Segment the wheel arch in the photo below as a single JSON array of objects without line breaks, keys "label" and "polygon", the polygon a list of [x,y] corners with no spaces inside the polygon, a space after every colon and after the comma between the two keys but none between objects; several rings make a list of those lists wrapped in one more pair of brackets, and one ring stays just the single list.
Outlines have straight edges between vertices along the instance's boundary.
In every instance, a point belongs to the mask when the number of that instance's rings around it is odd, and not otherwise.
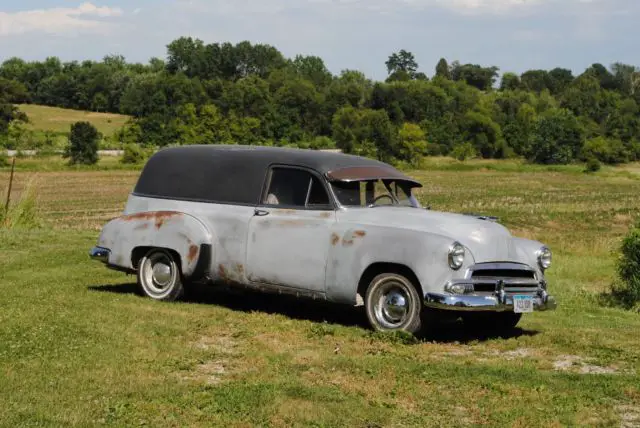
[{"label": "wheel arch", "polygon": [[367,289],[372,280],[379,275],[385,273],[399,274],[407,278],[416,289],[417,292],[422,296],[424,296],[423,288],[417,276],[411,268],[406,265],[400,263],[376,262],[369,265],[362,274],[358,282],[357,290],[357,294],[364,298]]}]

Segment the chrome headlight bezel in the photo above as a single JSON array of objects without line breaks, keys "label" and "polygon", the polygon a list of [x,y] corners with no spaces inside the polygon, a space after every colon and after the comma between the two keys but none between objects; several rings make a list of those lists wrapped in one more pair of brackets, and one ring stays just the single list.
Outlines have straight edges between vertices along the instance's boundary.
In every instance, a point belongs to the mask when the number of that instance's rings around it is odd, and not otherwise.
[{"label": "chrome headlight bezel", "polygon": [[449,267],[453,270],[457,271],[457,270],[461,269],[464,264],[465,257],[466,255],[466,251],[464,246],[458,242],[454,242],[450,247],[448,253],[448,261]]},{"label": "chrome headlight bezel", "polygon": [[544,246],[538,250],[537,255],[537,259],[539,267],[544,271],[548,270],[552,265],[553,258],[552,251],[546,246]]}]

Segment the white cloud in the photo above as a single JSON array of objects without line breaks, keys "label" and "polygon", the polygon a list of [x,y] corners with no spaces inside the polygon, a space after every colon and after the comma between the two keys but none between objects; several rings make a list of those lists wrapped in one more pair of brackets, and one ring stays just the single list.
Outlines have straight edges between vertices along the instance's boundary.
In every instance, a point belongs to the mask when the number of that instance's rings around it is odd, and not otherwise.
[{"label": "white cloud", "polygon": [[100,7],[88,2],[80,5],[76,8],[57,8],[22,11],[12,13],[0,12],[0,36],[5,36],[35,32],[41,32],[53,34],[66,33],[76,31],[103,32],[109,27],[109,23],[97,18],[111,18],[123,15],[121,8]]},{"label": "white cloud", "polygon": [[231,13],[272,14],[294,9],[300,10],[305,8],[305,4],[313,8],[319,8],[324,11],[333,8],[373,11],[385,14],[390,13],[401,13],[405,9],[426,10],[436,7],[450,10],[457,13],[466,14],[500,14],[509,12],[524,11],[540,6],[548,5],[557,7],[574,6],[580,7],[586,4],[600,3],[604,0],[176,0],[176,4],[182,9],[203,12],[209,12],[222,15]]}]

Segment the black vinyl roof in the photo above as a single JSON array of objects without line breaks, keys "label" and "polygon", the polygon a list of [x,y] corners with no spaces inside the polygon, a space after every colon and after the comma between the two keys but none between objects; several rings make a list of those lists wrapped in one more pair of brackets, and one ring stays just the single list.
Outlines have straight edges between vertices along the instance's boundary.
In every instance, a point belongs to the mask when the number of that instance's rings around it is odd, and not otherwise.
[{"label": "black vinyl roof", "polygon": [[[349,169],[360,172],[368,170],[368,178],[379,173],[380,178],[392,178],[417,183],[386,163],[361,157],[339,153],[310,150],[256,146],[226,145],[193,145],[163,149],[152,156],[146,164],[134,190],[134,195],[198,201],[254,205],[259,202],[265,180],[269,167],[274,164],[278,164],[302,167],[313,170],[331,179],[349,181]],[[329,174],[336,171],[342,172],[338,174]],[[359,179],[355,175],[351,179]]]}]

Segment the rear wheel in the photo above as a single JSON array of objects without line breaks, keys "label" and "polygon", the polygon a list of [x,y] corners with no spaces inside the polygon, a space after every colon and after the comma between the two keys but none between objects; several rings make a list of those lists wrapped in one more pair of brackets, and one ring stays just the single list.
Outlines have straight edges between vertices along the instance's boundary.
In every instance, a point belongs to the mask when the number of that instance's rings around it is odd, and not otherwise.
[{"label": "rear wheel", "polygon": [[386,273],[376,276],[370,283],[365,296],[365,308],[370,325],[376,330],[389,332],[404,331],[411,333],[416,333],[422,329],[422,299],[412,282],[402,275]]},{"label": "rear wheel", "polygon": [[144,295],[155,300],[166,301],[175,301],[182,297],[184,293],[183,281],[179,263],[173,253],[163,249],[151,249],[140,261],[138,271],[138,284],[141,291]]}]

